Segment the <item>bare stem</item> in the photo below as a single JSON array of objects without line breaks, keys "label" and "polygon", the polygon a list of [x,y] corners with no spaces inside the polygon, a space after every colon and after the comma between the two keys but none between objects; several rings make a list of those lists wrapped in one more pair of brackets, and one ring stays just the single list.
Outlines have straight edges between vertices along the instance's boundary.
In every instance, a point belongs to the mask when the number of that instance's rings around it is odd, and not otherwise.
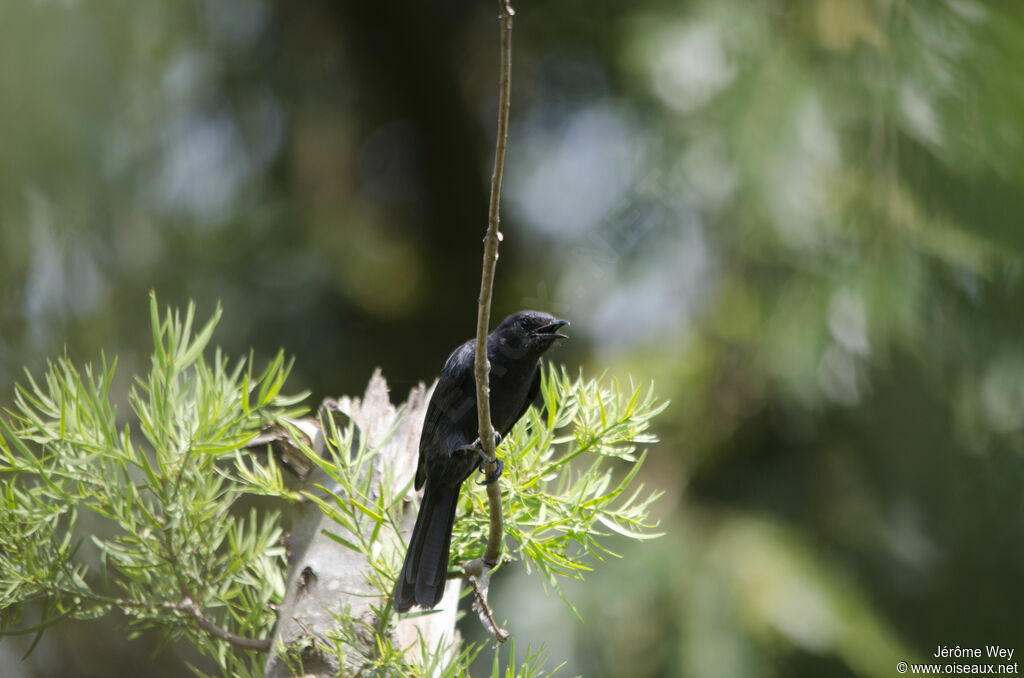
[{"label": "bare stem", "polygon": [[197,626],[214,637],[243,649],[261,651],[269,651],[273,645],[270,639],[258,639],[243,637],[230,632],[218,626],[201,611],[190,598],[187,597],[175,607],[190,614],[196,622]]},{"label": "bare stem", "polygon": [[488,603],[487,598],[487,593],[489,585],[489,576],[485,573],[478,582],[476,578],[471,578],[470,582],[474,591],[475,597],[473,608],[478,614],[485,627],[499,642],[503,643],[507,641],[510,636],[509,632],[498,625],[494,618],[493,610]]},{"label": "bare stem", "polygon": [[[489,398],[489,375],[490,367],[486,347],[495,269],[498,256],[500,199],[507,141],[510,101],[512,20],[514,13],[508,0],[499,0],[500,38],[501,59],[499,81],[498,124],[494,168],[491,181],[488,225],[484,241],[481,283],[477,317],[475,371],[480,440],[488,460],[484,468],[489,474],[497,471]],[[503,537],[503,518],[499,483],[488,484],[490,524],[487,546],[482,560],[488,569],[497,565],[501,557]]]},{"label": "bare stem", "polygon": [[96,603],[110,605],[127,609],[154,609],[175,610],[187,613],[196,621],[197,626],[214,637],[244,649],[262,651],[269,651],[273,645],[270,639],[257,639],[240,636],[223,629],[205,615],[187,593],[181,602],[155,601],[141,601],[133,599],[106,596],[87,590],[71,589],[59,593],[81,599],[87,599]]}]

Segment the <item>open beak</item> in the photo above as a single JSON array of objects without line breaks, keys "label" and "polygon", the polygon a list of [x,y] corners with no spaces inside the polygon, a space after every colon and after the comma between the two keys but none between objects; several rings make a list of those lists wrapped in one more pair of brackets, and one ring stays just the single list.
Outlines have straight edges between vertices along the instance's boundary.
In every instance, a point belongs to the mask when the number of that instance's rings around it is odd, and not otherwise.
[{"label": "open beak", "polygon": [[570,324],[568,320],[559,319],[538,328],[531,333],[536,336],[542,336],[546,337],[568,339],[568,336],[558,332],[557,330]]}]

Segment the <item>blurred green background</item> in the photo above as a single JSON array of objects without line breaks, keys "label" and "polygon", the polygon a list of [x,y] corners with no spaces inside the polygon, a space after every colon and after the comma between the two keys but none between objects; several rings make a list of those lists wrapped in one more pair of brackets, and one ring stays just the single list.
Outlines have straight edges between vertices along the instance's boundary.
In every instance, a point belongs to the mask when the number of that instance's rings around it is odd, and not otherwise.
[{"label": "blurred green background", "polygon": [[[568,591],[587,623],[578,623],[560,601],[509,570],[497,579],[494,602],[522,649],[544,643],[561,676],[894,676],[896,661],[927,658],[938,645],[1001,645],[1024,652],[1024,543],[1024,223],[1024,2],[966,0],[564,0],[518,4],[514,30],[513,108],[494,316],[533,306],[572,318],[573,339],[550,358],[587,371],[651,381],[672,404],[655,425],[661,437],[645,469],[646,483],[667,491],[659,507],[665,538],[629,548]],[[450,349],[473,333],[496,111],[497,13],[492,2],[216,0],[6,0],[0,8],[0,402],[10,402],[14,380],[64,351],[78,362],[116,353],[123,382],[148,363],[147,292],[176,307],[195,299],[206,316],[220,299],[226,313],[215,340],[232,355],[268,356],[280,346],[297,359],[290,389],[320,396],[359,393],[378,364],[400,400],[414,383],[434,379]],[[157,639],[124,640],[110,620],[53,630],[25,663],[21,641],[0,641],[4,676],[188,675],[177,647],[152,656]]]}]

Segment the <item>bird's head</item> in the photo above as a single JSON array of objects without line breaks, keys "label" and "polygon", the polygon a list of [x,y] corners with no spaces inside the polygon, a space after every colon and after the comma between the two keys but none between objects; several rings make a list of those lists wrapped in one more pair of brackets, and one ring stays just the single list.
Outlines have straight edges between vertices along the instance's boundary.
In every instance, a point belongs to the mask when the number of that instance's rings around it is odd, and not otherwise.
[{"label": "bird's head", "polygon": [[514,351],[537,356],[541,355],[558,339],[567,339],[567,336],[558,331],[562,328],[569,325],[569,321],[560,319],[542,311],[524,310],[513,314],[504,319],[492,334],[502,346]]}]

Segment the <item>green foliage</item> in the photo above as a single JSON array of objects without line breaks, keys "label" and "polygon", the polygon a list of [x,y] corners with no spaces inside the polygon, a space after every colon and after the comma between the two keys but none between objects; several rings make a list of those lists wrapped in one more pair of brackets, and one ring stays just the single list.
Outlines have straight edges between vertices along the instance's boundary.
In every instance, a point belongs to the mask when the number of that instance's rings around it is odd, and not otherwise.
[{"label": "green foliage", "polygon": [[[337,626],[335,632],[327,634],[327,643],[317,641],[318,647],[336,659],[338,665],[345,666],[356,656],[362,669],[360,674],[383,678],[408,678],[412,676],[429,676],[433,678],[464,678],[470,675],[470,665],[484,650],[481,644],[463,644],[457,648],[454,656],[447,659],[440,653],[434,652],[422,638],[414,652],[395,646],[390,635],[380,633],[373,627],[341,611],[335,615]],[[545,669],[546,655],[543,651],[527,651],[521,662],[508,661],[503,672],[501,658],[504,646],[498,645],[494,649],[491,671],[489,675],[493,678],[542,678],[554,675],[560,666],[549,672]],[[295,675],[301,675],[303,671],[299,656],[301,648],[292,648],[289,667]],[[368,657],[359,642],[367,638],[373,638],[375,652]],[[516,658],[514,637],[507,643],[508,657]]]},{"label": "green foliage", "polygon": [[[0,421],[0,478],[4,485],[0,514],[0,634],[37,633],[65,618],[90,619],[119,610],[131,635],[153,630],[189,641],[225,675],[260,676],[264,654],[256,647],[243,651],[235,647],[269,637],[275,620],[272,606],[283,598],[286,567],[279,512],[243,506],[245,496],[311,500],[348,532],[333,538],[367,558],[366,577],[380,597],[379,617],[391,621],[390,594],[403,553],[380,547],[384,531],[398,535],[402,501],[409,488],[370,474],[377,451],[350,425],[342,430],[325,417],[328,458],[304,451],[339,487],[332,493],[321,484],[299,494],[287,489],[272,455],[262,459],[240,452],[266,422],[284,422],[300,398],[280,395],[290,366],[279,354],[261,374],[254,374],[251,359],[231,363],[216,349],[210,363],[203,357],[221,313],[193,332],[194,310],[160,316],[155,298],[151,300],[153,351],[150,373],[134,382],[126,396],[132,417],[120,420],[111,392],[117,361],[78,370],[66,356],[50,364],[41,382],[28,375],[26,386],[17,386],[13,406]],[[657,495],[634,483],[645,456],[636,447],[656,441],[647,431],[650,420],[664,409],[650,389],[621,391],[618,384],[572,377],[553,366],[543,373],[543,409],[531,408],[499,449],[507,461],[502,483],[507,529],[518,547],[513,553],[560,594],[559,577],[579,578],[609,551],[602,541],[614,533],[638,540],[656,536],[648,512]],[[390,634],[340,611],[335,631],[314,641],[346,666],[357,652],[360,664],[375,675],[464,676],[483,646],[461,645],[448,660],[421,644],[418,654],[394,645]],[[452,541],[455,563],[481,552],[489,524],[484,490],[466,491]],[[545,676],[543,654],[528,652],[524,661],[501,674],[496,650],[493,676]]]},{"label": "green foliage", "polygon": [[[537,570],[543,584],[552,586],[571,608],[558,585],[558,577],[580,578],[593,567],[588,555],[600,561],[604,555],[616,555],[600,543],[613,533],[641,541],[658,535],[650,518],[650,506],[662,492],[645,492],[642,484],[633,485],[647,453],[636,455],[637,445],[654,443],[657,439],[647,431],[650,421],[668,405],[657,401],[652,386],[646,390],[633,386],[624,394],[616,381],[604,385],[600,379],[571,378],[565,370],[550,366],[544,373],[542,383],[543,410],[531,408],[501,446],[507,469],[501,480],[507,533],[517,542],[516,556],[522,559],[528,571]],[[453,537],[453,553],[457,561],[476,555],[488,532],[487,494],[481,490],[464,494],[462,501],[469,519],[462,518]],[[627,470],[617,478],[614,459],[625,463]]]},{"label": "green foliage", "polygon": [[[442,678],[455,678],[469,675],[469,666],[483,648],[478,645],[465,645],[457,648],[455,657],[447,658],[441,653],[436,652],[421,638],[414,652],[410,652],[410,648],[400,648],[395,645],[390,634],[380,632],[373,626],[350,615],[347,609],[334,614],[336,628],[327,634],[323,642],[318,639],[314,641],[325,654],[334,658],[339,666],[360,665],[360,674],[382,678],[407,678],[411,676],[426,676]],[[299,655],[302,648],[288,648],[290,667],[295,676],[304,673]],[[367,654],[364,644],[369,641],[374,651]],[[544,674],[533,671],[523,676],[539,676]]]},{"label": "green foliage", "polygon": [[[0,602],[3,634],[40,630],[64,618],[90,619],[117,609],[126,616],[129,634],[157,628],[171,637],[185,637],[227,672],[237,673],[257,659],[233,654],[230,646],[201,628],[200,616],[225,631],[243,637],[266,638],[275,620],[271,605],[283,596],[284,551],[279,513],[237,509],[250,484],[230,471],[237,449],[249,441],[263,423],[283,415],[299,400],[279,393],[290,367],[279,354],[261,374],[254,374],[251,359],[232,364],[217,350],[211,363],[202,358],[220,315],[220,310],[193,335],[194,308],[160,317],[154,297],[150,303],[154,349],[150,373],[130,387],[128,401],[133,418],[121,424],[110,393],[117,363],[102,359],[99,369],[77,370],[66,357],[50,364],[41,383],[28,376],[26,386],[18,386],[9,422],[0,416],[0,477],[5,487],[0,511]],[[25,611],[39,617],[32,624],[18,625]],[[86,568],[91,559],[100,567]]]},{"label": "green foliage", "polygon": [[[637,446],[657,442],[648,431],[650,421],[668,405],[657,401],[652,387],[646,390],[633,386],[625,394],[616,382],[570,377],[566,370],[551,366],[544,370],[541,389],[544,408],[531,407],[502,443],[498,452],[507,462],[501,479],[505,528],[517,546],[510,557],[522,559],[528,571],[537,571],[543,587],[551,586],[575,613],[559,584],[559,578],[581,579],[604,555],[616,555],[601,543],[613,534],[641,540],[659,536],[650,515],[651,504],[661,495],[634,482],[646,455],[637,453]],[[367,557],[366,576],[385,603],[374,610],[378,617],[389,619],[390,594],[405,551],[379,549],[379,536],[384,529],[398,534],[402,500],[409,486],[398,486],[385,474],[378,487],[367,470],[375,453],[351,426],[340,432],[327,417],[330,459],[321,459],[306,447],[306,453],[339,485],[339,491],[327,493],[325,486],[304,494],[356,539],[332,535],[339,543]],[[490,526],[485,489],[466,485],[461,496],[461,510],[453,531],[451,561],[457,571],[459,563],[481,555]],[[377,654],[363,659],[377,671],[398,661],[404,664],[403,653],[392,646],[389,634],[368,627],[335,635],[324,649],[343,660],[359,650],[352,638],[373,636]],[[530,654],[517,675],[542,675],[538,657]],[[478,650],[466,647],[444,671],[467,664]],[[340,614],[339,626],[362,623]],[[430,676],[438,667],[423,665],[417,669]],[[269,483],[262,489],[273,491]]]}]

